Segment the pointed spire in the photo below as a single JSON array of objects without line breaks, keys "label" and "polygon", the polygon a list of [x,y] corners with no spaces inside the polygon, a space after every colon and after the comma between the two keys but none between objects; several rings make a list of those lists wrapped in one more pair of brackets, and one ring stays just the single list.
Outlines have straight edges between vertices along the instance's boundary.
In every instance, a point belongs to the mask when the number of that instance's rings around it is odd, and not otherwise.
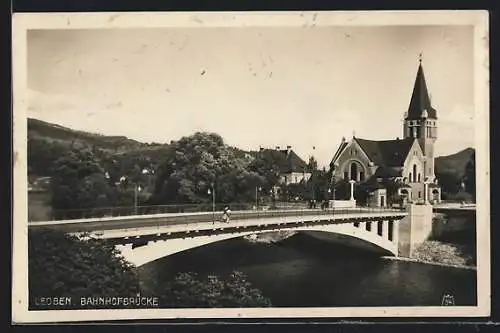
[{"label": "pointed spire", "polygon": [[411,98],[406,119],[420,119],[424,111],[426,111],[429,118],[437,119],[436,110],[432,107],[431,102],[428,91],[423,68],[422,63],[422,52],[419,55],[419,65]]}]

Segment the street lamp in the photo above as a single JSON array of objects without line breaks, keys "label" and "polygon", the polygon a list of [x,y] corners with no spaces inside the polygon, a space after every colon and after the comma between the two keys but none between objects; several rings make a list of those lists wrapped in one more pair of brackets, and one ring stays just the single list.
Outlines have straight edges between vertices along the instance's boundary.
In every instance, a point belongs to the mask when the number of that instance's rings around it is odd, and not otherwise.
[{"label": "street lamp", "polygon": [[[142,187],[140,185],[133,183],[134,189],[134,204],[133,202],[134,210],[134,215],[137,215],[138,197],[138,192],[140,192],[142,191]],[[120,178],[120,184],[121,184],[125,183],[128,179],[127,176],[123,176],[121,177]]]},{"label": "street lamp", "polygon": [[261,192],[262,188],[263,187],[256,187],[255,190],[255,194],[256,206],[257,211],[258,209],[258,194],[260,190]]},{"label": "street lamp", "polygon": [[212,185],[212,189],[209,188],[207,192],[209,196],[211,193],[212,195],[212,205],[213,221],[214,224],[215,220],[215,188],[213,184]]},{"label": "street lamp", "polygon": [[138,192],[142,192],[142,189],[140,185],[134,185],[134,215],[137,215],[137,210]]},{"label": "street lamp", "polygon": [[336,201],[335,193],[336,181],[335,172],[339,165],[338,162],[335,162],[332,166],[332,177],[331,181],[332,187],[332,208],[334,211],[335,207],[335,199]]}]

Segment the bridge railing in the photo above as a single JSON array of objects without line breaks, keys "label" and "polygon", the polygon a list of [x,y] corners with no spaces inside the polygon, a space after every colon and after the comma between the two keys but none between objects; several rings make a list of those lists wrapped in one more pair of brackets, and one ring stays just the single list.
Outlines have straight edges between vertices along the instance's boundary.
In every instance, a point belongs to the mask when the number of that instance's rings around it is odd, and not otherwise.
[{"label": "bridge railing", "polygon": [[[262,205],[258,206],[254,203],[242,202],[234,203],[216,203],[214,208],[213,203],[191,204],[150,205],[139,206],[135,207],[131,206],[100,207],[96,208],[57,210],[52,210],[52,220],[67,220],[106,217],[132,216],[137,215],[151,215],[156,214],[179,213],[209,212],[216,211],[222,211],[226,205],[233,211],[278,210],[303,209],[307,207],[307,203],[301,202],[277,202],[271,205]],[[37,221],[33,219],[32,221]]]},{"label": "bridge railing", "polygon": [[[95,218],[76,220],[33,222],[29,223],[30,228],[45,227],[61,229],[69,232],[92,231],[101,230],[124,229],[158,228],[163,226],[178,225],[185,225],[212,222],[222,222],[222,211],[215,212],[199,212],[187,213],[159,214],[139,216],[130,216],[99,218]],[[299,209],[277,210],[253,210],[233,211],[230,218],[230,222],[237,221],[277,218],[296,217],[305,217],[304,222],[309,217],[313,217],[314,222],[318,220],[317,216],[326,216],[353,215],[357,216],[370,215],[377,213],[382,214],[402,216],[400,215],[405,212],[400,209],[377,207],[355,207],[357,208],[325,209]],[[287,222],[285,218],[282,222]]]}]

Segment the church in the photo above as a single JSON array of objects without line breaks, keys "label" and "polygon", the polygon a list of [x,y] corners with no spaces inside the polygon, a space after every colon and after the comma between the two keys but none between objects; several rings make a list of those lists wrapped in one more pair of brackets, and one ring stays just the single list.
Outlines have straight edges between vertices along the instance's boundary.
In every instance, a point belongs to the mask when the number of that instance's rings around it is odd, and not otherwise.
[{"label": "church", "polygon": [[[378,141],[359,138],[353,135],[351,140],[343,139],[330,164],[333,182],[351,182],[351,199],[355,198],[370,206],[386,206],[394,204],[440,202],[441,198],[441,191],[434,173],[434,145],[437,139],[437,111],[433,108],[428,92],[421,59],[420,59],[413,90],[407,112],[404,114],[403,137],[390,140]],[[364,192],[365,197],[355,191]]]}]

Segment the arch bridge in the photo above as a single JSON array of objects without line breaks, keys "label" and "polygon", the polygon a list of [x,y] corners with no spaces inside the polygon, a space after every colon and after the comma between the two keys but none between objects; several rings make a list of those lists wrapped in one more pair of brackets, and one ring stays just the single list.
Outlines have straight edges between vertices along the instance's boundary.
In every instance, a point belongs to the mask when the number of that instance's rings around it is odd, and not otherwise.
[{"label": "arch bridge", "polygon": [[372,249],[386,255],[401,255],[403,249],[409,246],[411,252],[412,245],[417,240],[411,235],[413,214],[411,208],[406,210],[382,208],[364,208],[359,207],[339,210],[328,209],[324,210],[312,209],[264,211],[237,211],[232,213],[231,221],[227,222],[218,221],[221,212],[182,213],[98,218],[60,221],[30,222],[29,228],[49,228],[79,235],[86,232],[97,238],[107,239],[116,246],[127,260],[137,266],[142,265],[165,256],[223,240],[267,232],[286,230],[311,233],[318,235],[333,235],[346,241],[353,246],[359,246]]}]

